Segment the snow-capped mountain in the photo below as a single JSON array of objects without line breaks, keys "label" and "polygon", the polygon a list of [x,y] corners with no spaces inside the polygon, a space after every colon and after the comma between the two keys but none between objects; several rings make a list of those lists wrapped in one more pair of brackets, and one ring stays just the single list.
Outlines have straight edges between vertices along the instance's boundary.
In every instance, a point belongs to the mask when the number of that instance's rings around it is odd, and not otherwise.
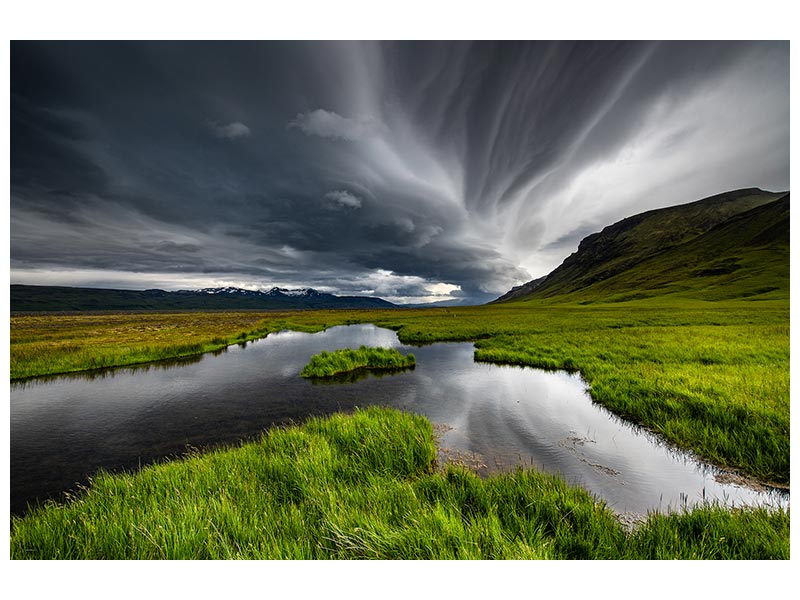
[{"label": "snow-capped mountain", "polygon": [[[244,289],[235,287],[224,287],[220,288],[205,288],[191,291],[198,293],[211,294],[215,295],[224,294],[249,295],[259,295],[263,292]],[[188,290],[180,290],[183,291],[190,291]]]},{"label": "snow-capped mountain", "polygon": [[298,298],[307,298],[323,296],[332,296],[334,295],[320,292],[312,288],[302,288],[294,289],[274,287],[268,291],[258,290],[249,290],[241,288],[228,286],[229,287],[208,288],[204,288],[196,290],[181,290],[181,292],[188,293],[186,292],[213,295],[227,295],[257,297],[263,296],[273,298],[285,297]]}]

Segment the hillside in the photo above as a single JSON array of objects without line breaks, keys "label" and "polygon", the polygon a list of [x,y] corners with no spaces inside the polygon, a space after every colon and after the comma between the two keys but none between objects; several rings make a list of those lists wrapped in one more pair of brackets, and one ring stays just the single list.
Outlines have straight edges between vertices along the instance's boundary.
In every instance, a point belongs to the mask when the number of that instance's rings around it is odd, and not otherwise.
[{"label": "hillside", "polygon": [[208,288],[200,290],[181,290],[172,292],[156,289],[144,291],[50,286],[11,285],[10,304],[12,312],[55,311],[141,310],[216,310],[269,309],[392,308],[396,305],[379,298],[355,296],[337,296],[312,289],[290,290],[276,287],[267,292],[246,290],[238,288]]},{"label": "hillside", "polygon": [[788,294],[789,266],[789,192],[774,193],[752,188],[729,192],[688,204],[645,212],[622,220],[582,240],[577,251],[547,276],[517,287],[494,302],[503,302],[568,296],[577,300],[591,301],[596,300],[617,301],[671,294],[707,299],[716,299],[760,296],[764,294]]}]

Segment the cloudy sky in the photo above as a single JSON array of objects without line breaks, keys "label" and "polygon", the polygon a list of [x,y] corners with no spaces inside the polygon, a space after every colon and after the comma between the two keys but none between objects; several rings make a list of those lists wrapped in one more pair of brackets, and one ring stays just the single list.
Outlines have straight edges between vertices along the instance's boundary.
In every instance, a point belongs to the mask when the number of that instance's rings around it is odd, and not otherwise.
[{"label": "cloudy sky", "polygon": [[128,288],[186,289],[230,285],[248,288],[311,287],[339,294],[375,295],[401,303],[456,298],[481,303],[557,267],[585,236],[633,213],[689,201],[741,187],[789,190],[789,44],[778,42],[510,43],[421,42],[405,43],[288,42],[11,42],[11,283]]}]

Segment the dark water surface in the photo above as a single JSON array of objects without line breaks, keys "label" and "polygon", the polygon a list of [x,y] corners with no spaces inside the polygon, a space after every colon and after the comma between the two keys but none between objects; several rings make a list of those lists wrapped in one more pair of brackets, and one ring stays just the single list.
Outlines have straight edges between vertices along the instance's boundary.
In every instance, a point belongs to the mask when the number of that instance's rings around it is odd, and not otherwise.
[{"label": "dark water surface", "polygon": [[[789,506],[789,494],[774,490],[758,490],[723,482],[725,475],[660,442],[655,436],[616,417],[590,400],[585,382],[576,374],[474,363],[471,343],[443,343],[413,348],[401,345],[393,331],[365,325],[332,328],[317,334],[283,332],[219,353],[181,362],[111,370],[99,373],[31,380],[11,385],[11,511],[20,515],[30,502],[56,496],[83,483],[100,467],[116,472],[187,452],[188,448],[235,442],[255,436],[268,427],[376,403],[419,413],[446,427],[440,444],[485,464],[484,472],[523,464],[559,474],[604,499],[615,511],[643,513],[656,509],[664,510],[716,499],[731,505],[762,504]],[[361,345],[392,347],[415,354],[418,366],[413,370],[379,378],[374,375],[339,385],[316,385],[297,376],[312,354],[320,351]]]}]

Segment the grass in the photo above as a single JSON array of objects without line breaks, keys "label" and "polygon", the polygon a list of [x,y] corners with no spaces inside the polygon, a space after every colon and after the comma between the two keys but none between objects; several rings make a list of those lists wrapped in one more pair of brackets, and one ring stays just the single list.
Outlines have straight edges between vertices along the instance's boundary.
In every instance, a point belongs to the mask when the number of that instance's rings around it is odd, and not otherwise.
[{"label": "grass", "polygon": [[789,484],[789,302],[781,300],[750,303],[746,301],[708,302],[684,299],[659,299],[601,305],[559,304],[544,301],[452,310],[437,317],[406,315],[376,321],[396,329],[402,342],[421,343],[442,340],[476,340],[475,360],[535,367],[579,370],[590,385],[592,398],[618,414],[655,431],[674,444],[690,449],[712,463],[742,471],[771,483]]},{"label": "grass", "polygon": [[130,313],[73,314],[69,315],[47,314],[34,314],[11,317],[10,374],[12,380],[22,378],[136,364],[195,355],[224,348],[230,345],[264,337],[269,333],[287,329],[312,332],[322,330],[326,325],[325,321],[296,319],[291,318],[302,313],[266,312],[191,312],[169,313]]},{"label": "grass", "polygon": [[381,348],[361,346],[358,350],[347,348],[328,352],[324,351],[311,357],[310,362],[302,369],[300,376],[308,378],[329,377],[344,373],[362,370],[397,370],[412,367],[416,364],[414,354],[404,355],[392,348]]},{"label": "grass", "polygon": [[434,468],[436,449],[431,424],[419,416],[378,407],[311,421],[303,425],[269,431],[258,441],[145,468],[137,474],[99,475],[88,491],[66,504],[41,506],[24,517],[12,519],[10,553],[12,559],[331,559],[636,559],[645,558],[784,559],[789,558],[789,516],[787,511],[759,509],[731,511],[710,507],[679,515],[653,515],[639,528],[629,535],[607,507],[582,490],[568,486],[558,478],[532,471],[518,471],[485,479],[454,465],[439,471]]},{"label": "grass", "polygon": [[[539,334],[519,332],[500,335],[476,343],[476,359],[490,362],[579,370],[590,384],[592,397],[619,415],[650,428],[677,445],[691,449],[713,463],[746,471],[764,480],[789,484],[789,353],[788,320],[771,322],[765,310],[764,322],[748,322],[748,317],[736,311],[719,310],[706,316],[676,312],[662,322],[647,319],[644,311],[630,313],[628,319],[617,319],[603,324],[603,313],[588,311],[587,319],[573,317],[558,326],[552,322]],[[679,324],[680,318],[690,317],[694,324]]]}]

